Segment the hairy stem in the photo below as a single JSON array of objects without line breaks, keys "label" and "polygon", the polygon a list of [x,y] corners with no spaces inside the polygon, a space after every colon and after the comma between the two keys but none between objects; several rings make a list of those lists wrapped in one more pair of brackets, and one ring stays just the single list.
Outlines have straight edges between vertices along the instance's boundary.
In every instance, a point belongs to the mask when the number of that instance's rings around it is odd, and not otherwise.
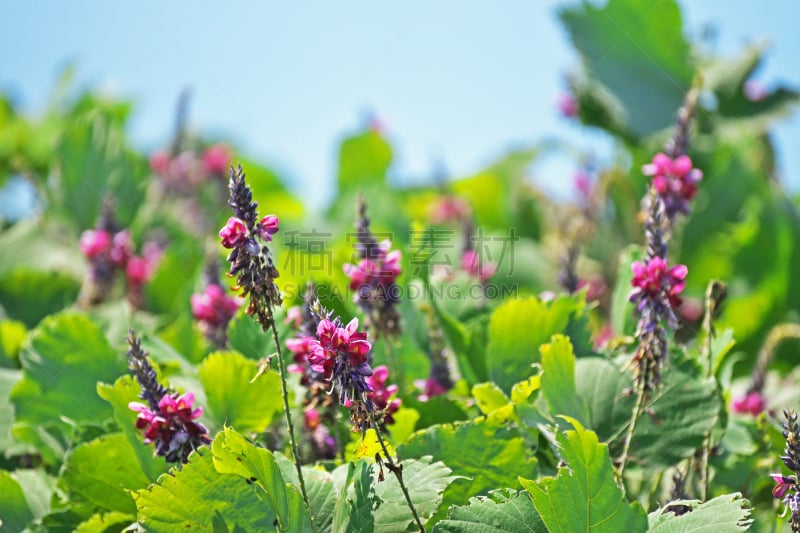
[{"label": "hairy stem", "polygon": [[301,461],[295,437],[294,427],[291,415],[288,394],[287,381],[281,346],[275,324],[274,315],[271,302],[267,301],[270,315],[273,317],[271,324],[272,335],[277,352],[277,357],[279,369],[281,385],[281,391],[286,422],[288,427],[291,448],[300,486],[301,493],[305,504],[309,514],[312,530],[316,533],[317,529],[309,503],[301,467]]},{"label": "hairy stem", "polygon": [[389,467],[396,477],[406,500],[408,506],[418,526],[421,533],[425,533],[424,525],[421,520],[411,499],[407,488],[403,480],[402,471],[402,465],[395,463],[386,446],[382,433],[378,424],[375,419],[374,415],[371,411],[369,414],[371,424],[375,431],[378,440],[380,444]]},{"label": "hairy stem", "polygon": [[621,458],[618,471],[618,476],[621,482],[622,480],[625,467],[627,463],[631,444],[637,423],[642,411],[646,394],[645,388],[642,385],[637,388],[637,397],[635,405],[633,409],[631,419],[625,439]]}]

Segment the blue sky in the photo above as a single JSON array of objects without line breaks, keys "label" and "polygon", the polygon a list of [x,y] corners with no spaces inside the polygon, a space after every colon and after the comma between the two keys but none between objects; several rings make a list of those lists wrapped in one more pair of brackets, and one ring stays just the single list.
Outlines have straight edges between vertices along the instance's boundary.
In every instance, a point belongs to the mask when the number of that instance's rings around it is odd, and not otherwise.
[{"label": "blue sky", "polygon": [[[224,6],[211,2],[57,2],[0,0],[0,87],[33,114],[42,110],[59,72],[70,61],[77,66],[77,81],[136,101],[130,132],[137,146],[147,150],[167,144],[172,130],[175,101],[183,87],[193,87],[190,127],[232,142],[282,172],[293,188],[317,204],[327,199],[334,174],[338,141],[373,112],[385,123],[396,150],[395,175],[410,180],[430,177],[439,161],[456,177],[478,170],[510,147],[556,135],[602,155],[609,150],[604,136],[572,126],[559,117],[553,106],[565,74],[578,62],[554,13],[559,1],[460,2],[415,0],[392,5],[376,2],[237,2]],[[716,48],[730,54],[748,41],[766,38],[774,45],[757,79],[772,84],[781,81],[800,87],[800,44],[794,16],[799,10],[793,0],[774,0],[768,3],[703,0],[684,4],[687,32],[697,35],[708,22],[717,26]],[[800,187],[800,120],[795,118],[780,125],[776,135],[784,181],[797,191]],[[571,180],[571,170],[557,163],[534,168],[536,179],[551,191],[562,192]]]}]

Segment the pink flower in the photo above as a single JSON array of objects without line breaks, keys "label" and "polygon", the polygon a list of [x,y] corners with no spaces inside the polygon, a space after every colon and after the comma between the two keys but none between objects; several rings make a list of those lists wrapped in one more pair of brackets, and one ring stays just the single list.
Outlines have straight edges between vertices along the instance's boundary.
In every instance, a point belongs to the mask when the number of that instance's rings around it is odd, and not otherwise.
[{"label": "pink flower", "polygon": [[307,409],[304,413],[304,427],[309,430],[314,430],[320,425],[321,421],[321,417],[319,413],[314,407]]},{"label": "pink flower", "polygon": [[642,294],[654,299],[664,293],[674,309],[680,305],[681,300],[678,295],[685,289],[685,281],[688,271],[687,266],[679,264],[668,269],[662,258],[655,256],[647,264],[637,261],[632,264],[633,277],[631,283],[634,289],[631,295],[631,300],[638,300]]},{"label": "pink flower", "polygon": [[752,391],[742,396],[738,397],[733,400],[731,405],[733,412],[740,414],[749,413],[753,416],[757,416],[764,411],[766,407],[764,399],[760,393],[756,391]]},{"label": "pink flower", "polygon": [[694,168],[691,159],[686,155],[682,155],[674,159],[663,153],[658,153],[653,158],[652,162],[643,166],[642,171],[647,176],[651,176],[653,186],[663,199],[667,213],[670,218],[679,212],[684,214],[689,212],[688,202],[693,199],[698,189],[698,185],[703,176],[702,171]]},{"label": "pink flower", "polygon": [[420,401],[427,402],[433,397],[442,395],[446,393],[448,390],[432,377],[426,379],[413,381],[415,386],[423,392],[416,398]]},{"label": "pink flower", "polygon": [[334,377],[347,379],[351,376],[334,376],[334,368],[338,367],[341,372],[348,374],[354,371],[364,376],[372,374],[366,359],[366,354],[371,350],[371,343],[366,340],[366,333],[358,332],[358,319],[354,317],[346,327],[339,327],[328,319],[321,320],[317,329],[317,339],[310,339],[309,344],[311,351],[308,357],[314,371],[322,373],[325,381],[331,381]]},{"label": "pink flower", "polygon": [[225,226],[219,231],[219,236],[222,240],[222,245],[226,248],[233,248],[246,239],[247,235],[247,229],[243,221],[235,217],[230,217]]},{"label": "pink flower", "polygon": [[399,389],[396,384],[386,385],[388,378],[388,370],[386,366],[382,365],[373,369],[372,375],[365,378],[373,391],[367,392],[367,396],[374,404],[379,411],[384,411],[384,415],[383,420],[385,424],[390,424],[394,422],[393,415],[399,408],[402,401],[398,398],[392,399],[397,393]]},{"label": "pink flower", "polygon": [[378,253],[376,259],[362,259],[357,265],[343,264],[343,271],[350,279],[350,286],[351,290],[357,290],[364,286],[376,287],[380,285],[387,286],[395,283],[401,272],[401,264],[402,254],[399,250],[389,251],[392,243],[388,240],[384,240],[379,244]]},{"label": "pink flower", "polygon": [[786,476],[776,473],[770,474],[770,475],[776,484],[772,491],[773,496],[776,498],[782,499],[785,495],[787,491],[795,489],[796,483],[796,478],[793,476]]},{"label": "pink flower", "polygon": [[466,250],[463,254],[461,260],[461,267],[469,275],[478,279],[482,282],[486,281],[494,275],[496,271],[496,267],[493,263],[481,264],[480,258],[478,254],[475,250]]},{"label": "pink flower", "polygon": [[115,234],[113,240],[110,257],[116,267],[120,268],[124,268],[133,253],[133,247],[130,236],[130,231],[126,229]]},{"label": "pink flower", "polygon": [[202,164],[205,171],[211,174],[223,175],[227,172],[231,159],[230,149],[224,144],[215,144],[206,149],[202,156]]},{"label": "pink flower", "polygon": [[267,215],[261,219],[260,224],[260,231],[262,238],[268,242],[272,240],[273,235],[278,232],[279,228],[279,218],[275,215]]},{"label": "pink flower", "polygon": [[458,222],[463,220],[470,214],[470,206],[464,199],[451,195],[447,195],[442,197],[436,202],[432,206],[430,210],[429,216],[432,222],[436,224],[440,224],[450,222]]},{"label": "pink flower", "polygon": [[133,256],[128,261],[126,267],[126,275],[129,282],[134,285],[142,285],[149,277],[151,272],[148,263],[144,258],[137,256]]},{"label": "pink flower", "polygon": [[112,243],[112,239],[108,232],[101,230],[85,230],[81,235],[79,242],[79,247],[84,256],[90,259],[94,258],[110,249]]},{"label": "pink flower", "polygon": [[286,324],[292,324],[296,328],[301,327],[303,320],[303,311],[302,306],[293,306],[287,310],[286,315],[284,322]]},{"label": "pink flower", "polygon": [[193,316],[198,320],[212,326],[221,326],[227,324],[237,311],[241,304],[240,300],[234,297],[228,296],[220,286],[215,284],[208,284],[202,294],[193,294],[190,298]]},{"label": "pink flower", "polygon": [[153,172],[159,175],[164,175],[168,173],[170,166],[170,154],[163,150],[159,150],[152,153],[149,159],[150,167]]},{"label": "pink flower", "polygon": [[559,95],[557,102],[557,106],[562,116],[569,118],[576,117],[579,112],[579,107],[578,102],[572,94],[567,93],[563,93]]}]

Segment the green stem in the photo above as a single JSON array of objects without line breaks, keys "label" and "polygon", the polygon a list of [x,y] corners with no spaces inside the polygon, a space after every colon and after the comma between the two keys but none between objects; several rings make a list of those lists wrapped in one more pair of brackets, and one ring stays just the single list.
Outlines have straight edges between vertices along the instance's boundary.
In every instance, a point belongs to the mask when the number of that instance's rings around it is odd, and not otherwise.
[{"label": "green stem", "polygon": [[379,426],[374,417],[374,413],[370,412],[369,415],[371,424],[376,433],[377,439],[380,444],[387,462],[391,466],[390,470],[394,473],[404,495],[408,506],[418,526],[421,533],[425,533],[424,525],[421,520],[411,499],[402,477],[402,466],[394,462],[391,455],[388,450]]},{"label": "green stem", "polygon": [[281,385],[281,389],[284,411],[290,439],[290,444],[297,473],[301,492],[304,502],[308,512],[312,530],[316,533],[317,530],[314,518],[310,507],[301,466],[301,461],[295,437],[293,421],[291,416],[287,383],[286,372],[283,360],[282,351],[275,323],[272,305],[268,300],[268,307],[272,318],[271,327],[273,339],[276,346]]},{"label": "green stem", "polygon": [[620,459],[620,463],[618,472],[618,476],[621,482],[622,481],[625,467],[627,463],[631,444],[635,430],[637,422],[641,414],[644,403],[645,395],[646,397],[644,386],[639,385],[637,392],[637,397],[624,443],[622,455]]}]

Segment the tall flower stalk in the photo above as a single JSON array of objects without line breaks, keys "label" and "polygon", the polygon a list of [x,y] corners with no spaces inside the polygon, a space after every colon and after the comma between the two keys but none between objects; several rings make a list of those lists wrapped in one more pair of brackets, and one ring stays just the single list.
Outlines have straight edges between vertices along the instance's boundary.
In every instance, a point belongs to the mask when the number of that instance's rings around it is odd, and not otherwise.
[{"label": "tall flower stalk", "polygon": [[243,169],[240,164],[236,170],[231,166],[229,186],[229,205],[234,213],[219,233],[223,246],[231,250],[226,260],[231,264],[227,275],[237,278],[235,289],[244,297],[249,297],[247,312],[259,323],[265,332],[271,330],[277,354],[283,404],[293,457],[304,502],[311,518],[312,527],[316,530],[307,495],[289,402],[286,371],[274,316],[274,306],[282,304],[282,298],[275,281],[279,274],[267,245],[279,228],[278,216],[268,215],[259,219],[257,202],[253,201],[252,192],[246,182]]},{"label": "tall flower stalk", "polygon": [[793,475],[785,476],[779,473],[770,475],[776,483],[772,492],[774,497],[781,499],[785,506],[783,516],[790,512],[790,522],[793,533],[800,533],[800,489],[797,484],[800,477],[800,428],[797,413],[793,411],[784,411],[783,435],[786,440],[784,452],[781,459],[786,467],[791,471]]}]

